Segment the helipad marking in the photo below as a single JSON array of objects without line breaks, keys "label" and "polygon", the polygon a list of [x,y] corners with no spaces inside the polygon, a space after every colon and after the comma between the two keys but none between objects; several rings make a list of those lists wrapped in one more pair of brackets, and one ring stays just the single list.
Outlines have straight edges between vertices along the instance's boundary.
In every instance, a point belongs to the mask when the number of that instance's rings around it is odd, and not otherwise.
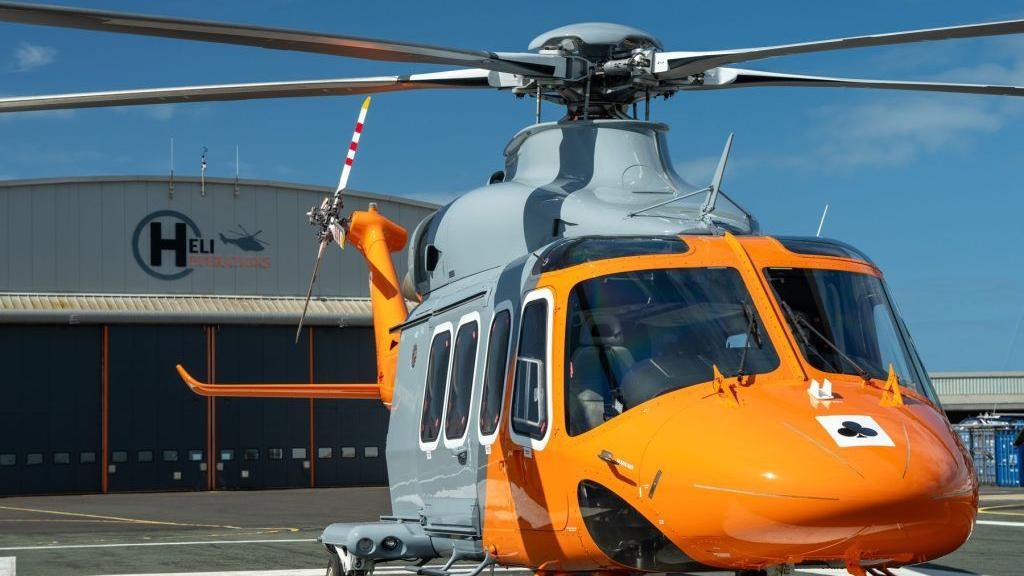
[{"label": "helipad marking", "polygon": [[[119,522],[139,524],[206,528],[217,528],[241,530],[246,528],[228,525],[204,524],[153,520],[71,512],[0,505],[0,509],[4,510],[80,518],[91,519],[107,522]],[[272,530],[298,532],[299,528],[284,527],[280,528],[253,528],[257,530]]]},{"label": "helipad marking", "polygon": [[[275,570],[198,572],[155,573],[139,574],[121,574],[109,576],[321,576],[325,573],[323,568],[310,569]],[[373,570],[375,575],[401,575],[408,576],[412,573],[408,569],[396,567],[386,567]],[[527,570],[520,568],[495,568],[495,572],[524,572]],[[465,565],[466,570],[453,571],[453,574],[468,574],[473,566]],[[436,564],[435,569],[441,566]]]},{"label": "helipad marking", "polygon": [[[890,571],[896,576],[965,576],[965,573],[961,571],[930,568],[894,568]],[[846,576],[850,573],[846,569],[808,568],[798,568],[794,574],[810,574],[830,576]]]},{"label": "helipad marking", "polygon": [[173,546],[215,545],[273,543],[303,543],[317,542],[312,538],[306,539],[272,539],[250,540],[219,540],[175,542],[143,542],[127,543],[93,544],[47,545],[36,546],[2,547],[0,551],[13,551],[59,549],[113,548],[128,547]]},{"label": "helipad marking", "polygon": [[976,524],[984,525],[1005,526],[1020,527],[1024,527],[1024,522],[997,521],[991,520],[977,520]]}]

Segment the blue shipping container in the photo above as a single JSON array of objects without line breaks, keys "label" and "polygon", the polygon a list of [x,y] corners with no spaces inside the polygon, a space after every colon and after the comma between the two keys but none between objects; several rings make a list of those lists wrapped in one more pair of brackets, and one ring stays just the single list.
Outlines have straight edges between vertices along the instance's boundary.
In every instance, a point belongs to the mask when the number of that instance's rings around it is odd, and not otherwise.
[{"label": "blue shipping container", "polygon": [[972,459],[974,463],[979,483],[983,485],[996,485],[995,430],[990,427],[972,427],[971,432],[971,445],[970,450]]},{"label": "blue shipping container", "polygon": [[1015,427],[996,428],[994,436],[996,480],[997,486],[1021,486],[1021,469],[1019,457],[1019,450],[1013,444],[1020,431],[1020,427]]}]

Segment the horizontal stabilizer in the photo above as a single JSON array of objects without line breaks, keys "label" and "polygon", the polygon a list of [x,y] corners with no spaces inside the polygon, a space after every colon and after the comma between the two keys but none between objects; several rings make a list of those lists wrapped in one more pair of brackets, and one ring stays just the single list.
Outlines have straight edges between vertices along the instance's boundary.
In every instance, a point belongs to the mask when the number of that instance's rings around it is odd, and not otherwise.
[{"label": "horizontal stabilizer", "polygon": [[381,400],[380,389],[377,384],[308,384],[207,384],[193,378],[180,363],[176,367],[180,376],[193,392],[202,396],[225,397],[281,398],[339,399],[364,399]]}]

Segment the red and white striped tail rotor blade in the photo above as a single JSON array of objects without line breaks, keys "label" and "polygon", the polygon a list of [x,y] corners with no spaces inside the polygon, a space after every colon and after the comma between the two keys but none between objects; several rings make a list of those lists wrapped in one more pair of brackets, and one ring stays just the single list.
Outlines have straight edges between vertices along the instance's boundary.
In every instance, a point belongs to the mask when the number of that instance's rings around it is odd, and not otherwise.
[{"label": "red and white striped tail rotor blade", "polygon": [[335,193],[339,193],[346,188],[356,153],[368,110],[371,101],[371,97],[366,97],[362,105],[345,161],[337,188]]}]

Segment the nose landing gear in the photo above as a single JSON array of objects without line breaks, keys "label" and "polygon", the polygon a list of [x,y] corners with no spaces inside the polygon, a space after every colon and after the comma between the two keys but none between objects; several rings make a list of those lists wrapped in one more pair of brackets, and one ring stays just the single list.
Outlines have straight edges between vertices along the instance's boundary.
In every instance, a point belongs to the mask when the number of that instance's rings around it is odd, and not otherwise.
[{"label": "nose landing gear", "polygon": [[352,555],[345,548],[337,547],[332,549],[328,549],[329,559],[326,576],[372,576],[374,569],[375,561]]}]

